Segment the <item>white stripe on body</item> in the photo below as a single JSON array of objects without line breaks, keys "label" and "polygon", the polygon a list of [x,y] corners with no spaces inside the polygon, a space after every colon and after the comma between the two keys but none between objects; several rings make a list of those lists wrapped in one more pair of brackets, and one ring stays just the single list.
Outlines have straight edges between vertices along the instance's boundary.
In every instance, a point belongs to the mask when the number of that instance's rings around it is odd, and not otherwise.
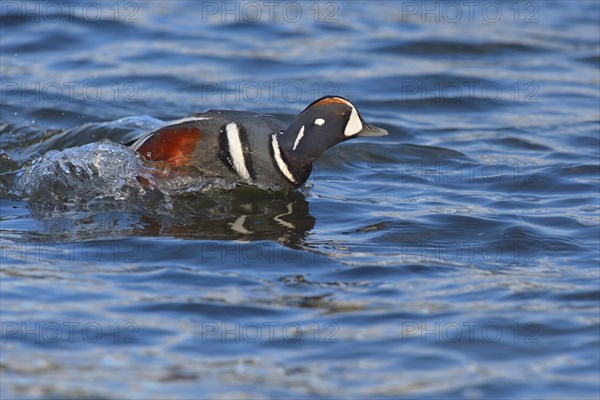
[{"label": "white stripe on body", "polygon": [[230,123],[226,125],[226,135],[228,142],[228,147],[230,155],[232,159],[232,165],[239,176],[246,180],[250,180],[250,174],[246,166],[242,145],[240,137],[240,133],[238,127],[235,123]]}]

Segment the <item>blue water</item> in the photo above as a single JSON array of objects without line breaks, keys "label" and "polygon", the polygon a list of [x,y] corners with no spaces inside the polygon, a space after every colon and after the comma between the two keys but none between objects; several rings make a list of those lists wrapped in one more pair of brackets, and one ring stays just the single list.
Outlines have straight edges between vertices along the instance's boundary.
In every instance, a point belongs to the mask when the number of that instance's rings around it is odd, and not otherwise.
[{"label": "blue water", "polygon": [[[4,398],[558,398],[598,398],[600,394],[599,174],[600,170],[600,9],[597,1],[481,2],[471,8],[461,2],[207,2],[82,2],[73,7],[59,2],[4,2],[0,10],[1,287],[0,396]],[[290,194],[183,179],[141,185],[135,176],[152,177],[152,169],[120,144],[169,121],[216,107],[273,114],[288,122],[312,100],[326,94],[340,94],[354,101],[366,120],[391,132],[388,137],[347,141],[320,158],[306,187]]]}]

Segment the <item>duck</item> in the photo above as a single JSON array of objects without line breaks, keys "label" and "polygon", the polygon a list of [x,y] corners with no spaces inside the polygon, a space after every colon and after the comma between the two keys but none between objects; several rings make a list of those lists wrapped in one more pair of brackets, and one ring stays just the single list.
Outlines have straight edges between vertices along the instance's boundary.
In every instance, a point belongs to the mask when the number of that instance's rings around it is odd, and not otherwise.
[{"label": "duck", "polygon": [[179,119],[126,144],[148,161],[159,162],[175,174],[198,174],[204,177],[216,177],[236,184],[286,189],[293,189],[302,186],[310,176],[314,162],[328,149],[342,142],[356,138],[385,136],[389,133],[384,129],[365,122],[356,106],[347,99],[340,96],[326,96],[313,101],[295,118],[289,126],[274,116],[244,111],[228,110],[211,110]]}]

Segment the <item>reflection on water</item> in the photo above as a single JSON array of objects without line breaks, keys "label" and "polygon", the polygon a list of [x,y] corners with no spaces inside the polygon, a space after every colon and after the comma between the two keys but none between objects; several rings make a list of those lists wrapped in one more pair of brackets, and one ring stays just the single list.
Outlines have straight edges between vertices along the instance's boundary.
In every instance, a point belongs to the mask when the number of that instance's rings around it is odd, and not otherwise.
[{"label": "reflection on water", "polygon": [[144,229],[136,234],[155,236],[174,236],[178,238],[187,238],[211,240],[232,240],[253,241],[268,240],[295,248],[301,246],[307,234],[314,227],[315,219],[309,214],[309,204],[302,192],[272,192],[249,187],[240,187],[230,191],[214,191],[203,196],[193,195],[178,198],[174,203],[172,212],[161,220],[149,214],[142,217]]}]

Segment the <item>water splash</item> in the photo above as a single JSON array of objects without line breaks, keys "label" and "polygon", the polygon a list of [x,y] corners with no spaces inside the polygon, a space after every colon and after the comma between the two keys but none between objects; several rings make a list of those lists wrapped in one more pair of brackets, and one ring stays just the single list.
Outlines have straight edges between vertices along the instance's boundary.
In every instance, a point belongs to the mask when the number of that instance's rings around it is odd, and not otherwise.
[{"label": "water splash", "polygon": [[165,177],[159,167],[154,163],[143,160],[140,155],[127,147],[105,139],[101,141],[59,151],[53,150],[34,160],[19,171],[16,175],[14,187],[23,197],[28,197],[32,205],[40,206],[45,209],[76,209],[81,210],[92,209],[100,204],[105,205],[130,207],[139,204],[146,208],[150,206],[165,209],[172,209],[172,195],[195,193],[201,193],[213,188],[228,189],[233,188],[220,179],[207,179],[197,176],[187,176]]},{"label": "water splash", "polygon": [[149,168],[144,165],[140,157],[125,147],[106,140],[60,151],[52,150],[34,160],[18,174],[15,187],[33,201],[45,201],[49,200],[59,203],[65,202],[82,203],[101,198],[112,198],[116,200],[126,200],[132,197],[144,196],[147,189],[139,182],[138,177],[149,177],[151,172]]}]

